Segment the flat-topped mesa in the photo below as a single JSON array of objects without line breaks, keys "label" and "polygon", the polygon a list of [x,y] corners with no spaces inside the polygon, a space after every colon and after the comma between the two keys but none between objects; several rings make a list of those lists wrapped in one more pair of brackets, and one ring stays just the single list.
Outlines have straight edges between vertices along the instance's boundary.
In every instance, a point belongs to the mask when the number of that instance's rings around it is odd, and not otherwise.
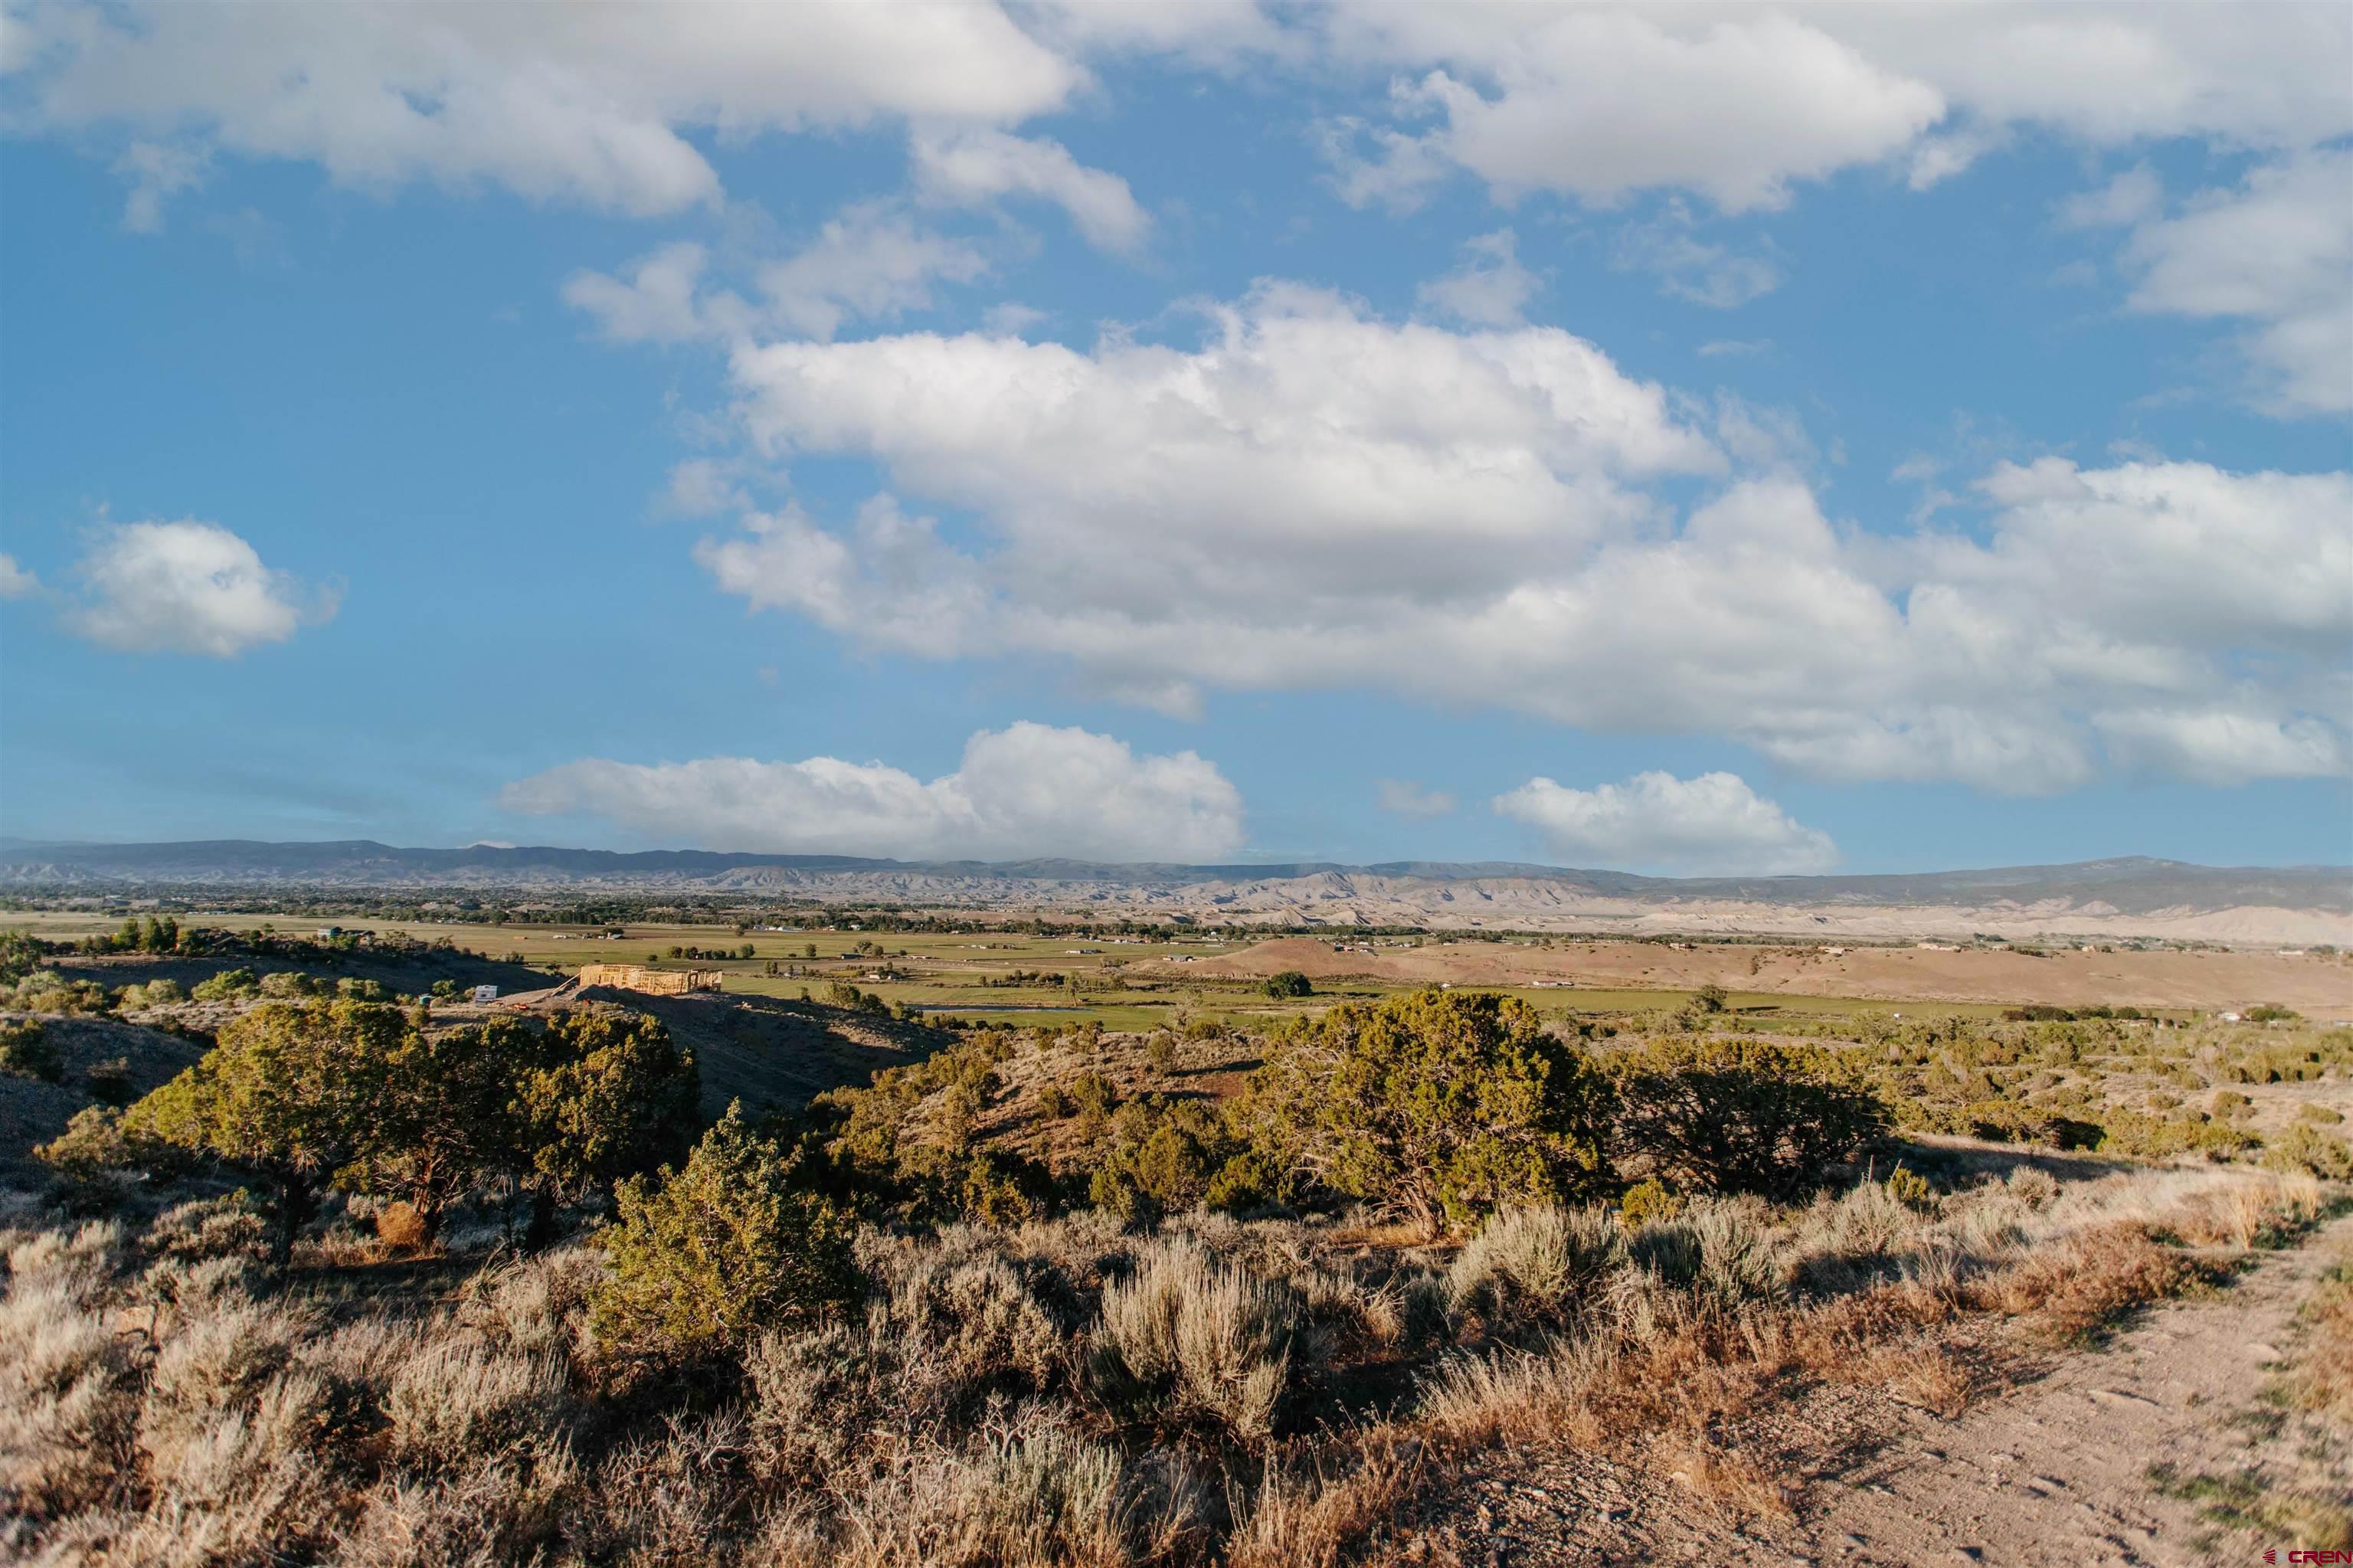
[{"label": "flat-topped mesa", "polygon": [[719,991],[722,988],[723,971],[700,969],[667,970],[635,965],[607,964],[584,964],[577,978],[581,989],[599,986],[634,991],[659,995],[676,995],[697,991]]}]

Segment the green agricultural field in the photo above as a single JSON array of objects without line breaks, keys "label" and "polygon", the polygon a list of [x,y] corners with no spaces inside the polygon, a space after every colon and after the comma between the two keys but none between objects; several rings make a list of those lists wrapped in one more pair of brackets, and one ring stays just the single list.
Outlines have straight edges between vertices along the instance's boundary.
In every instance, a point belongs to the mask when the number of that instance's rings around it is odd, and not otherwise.
[{"label": "green agricultural field", "polygon": [[[1017,1025],[1057,1025],[1092,1020],[1107,1030],[1147,1030],[1209,1018],[1257,1031],[1348,999],[1369,1000],[1413,987],[1368,978],[1327,983],[1308,998],[1278,1001],[1265,996],[1255,980],[1157,971],[1148,979],[1130,977],[1131,966],[1181,955],[1208,959],[1240,951],[1258,939],[1071,938],[995,932],[896,933],[865,931],[854,923],[750,931],[707,924],[631,923],[609,938],[605,927],[398,922],[364,917],[333,917],[342,930],[403,931],[422,941],[441,938],[492,958],[512,957],[554,974],[600,962],[720,970],[728,992],[792,998],[835,984],[852,984],[894,1006]],[[1735,991],[1725,1004],[1746,1027],[1800,1029],[1871,1012],[1888,1016],[1996,1018],[2000,1004],[1901,1001]],[[1681,1010],[1695,1000],[1688,989],[1497,987],[1548,1013],[1603,1016]],[[93,912],[24,912],[0,917],[0,925],[54,940],[104,934],[119,927],[121,915]],[[327,921],[194,913],[181,916],[185,925],[308,936]],[[727,954],[724,958],[671,956],[673,948]]]}]

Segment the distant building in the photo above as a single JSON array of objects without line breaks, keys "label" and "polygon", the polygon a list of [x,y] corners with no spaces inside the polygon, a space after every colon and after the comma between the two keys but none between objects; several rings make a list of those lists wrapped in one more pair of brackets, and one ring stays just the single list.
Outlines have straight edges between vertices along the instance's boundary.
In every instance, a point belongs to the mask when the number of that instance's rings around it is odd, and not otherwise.
[{"label": "distant building", "polygon": [[723,970],[659,970],[634,965],[608,964],[583,964],[577,979],[580,988],[604,987],[635,991],[655,995],[677,995],[698,991],[716,991],[722,989]]},{"label": "distant building", "polygon": [[499,987],[491,984],[481,984],[472,988],[472,1001],[477,1004],[486,1004],[496,1001],[499,994]]}]

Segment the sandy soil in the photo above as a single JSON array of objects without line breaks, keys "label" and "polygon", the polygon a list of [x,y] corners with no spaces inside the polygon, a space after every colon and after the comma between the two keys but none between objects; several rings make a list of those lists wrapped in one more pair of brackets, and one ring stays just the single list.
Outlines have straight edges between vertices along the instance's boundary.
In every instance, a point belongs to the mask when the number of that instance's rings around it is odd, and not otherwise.
[{"label": "sandy soil", "polygon": [[1551,948],[1474,942],[1370,950],[1316,938],[1285,938],[1189,964],[1140,963],[1131,972],[1157,978],[1259,977],[1295,969],[1318,980],[1361,977],[1396,981],[1526,986],[1545,980],[1593,988],[1692,989],[1712,982],[1736,991],[1878,999],[2076,1005],[2097,1003],[2226,1011],[2269,1001],[2296,1009],[2316,1019],[2353,1019],[2353,959],[2343,955],[2287,957],[2265,952],[2054,952],[2040,958],[1997,950],[1858,948],[1833,954],[1828,947],[1699,945],[1685,948],[1641,942],[1565,942]]}]

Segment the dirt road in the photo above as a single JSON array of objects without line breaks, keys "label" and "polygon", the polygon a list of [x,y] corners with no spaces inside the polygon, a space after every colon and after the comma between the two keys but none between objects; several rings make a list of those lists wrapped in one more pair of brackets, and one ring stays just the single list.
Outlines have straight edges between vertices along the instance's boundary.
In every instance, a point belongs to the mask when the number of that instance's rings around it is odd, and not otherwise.
[{"label": "dirt road", "polygon": [[1778,1476],[1790,1517],[1738,1523],[1651,1467],[1628,1467],[1566,1444],[1499,1454],[1465,1475],[1429,1513],[1409,1560],[1490,1568],[1553,1564],[1683,1563],[1768,1564],[1780,1568],[1892,1568],[1980,1563],[1991,1568],[2172,1568],[2263,1562],[2262,1552],[2343,1542],[2296,1538],[2308,1504],[2353,1510],[2353,1442],[2264,1395],[2277,1368],[2297,1352],[2297,1312],[2331,1261],[2353,1246],[2352,1214],[2293,1250],[2271,1254],[2226,1289],[2156,1308],[2100,1349],[2052,1356],[2037,1377],[1944,1421],[1878,1390],[1820,1386],[1772,1414],[1751,1436],[1788,1457]]}]

